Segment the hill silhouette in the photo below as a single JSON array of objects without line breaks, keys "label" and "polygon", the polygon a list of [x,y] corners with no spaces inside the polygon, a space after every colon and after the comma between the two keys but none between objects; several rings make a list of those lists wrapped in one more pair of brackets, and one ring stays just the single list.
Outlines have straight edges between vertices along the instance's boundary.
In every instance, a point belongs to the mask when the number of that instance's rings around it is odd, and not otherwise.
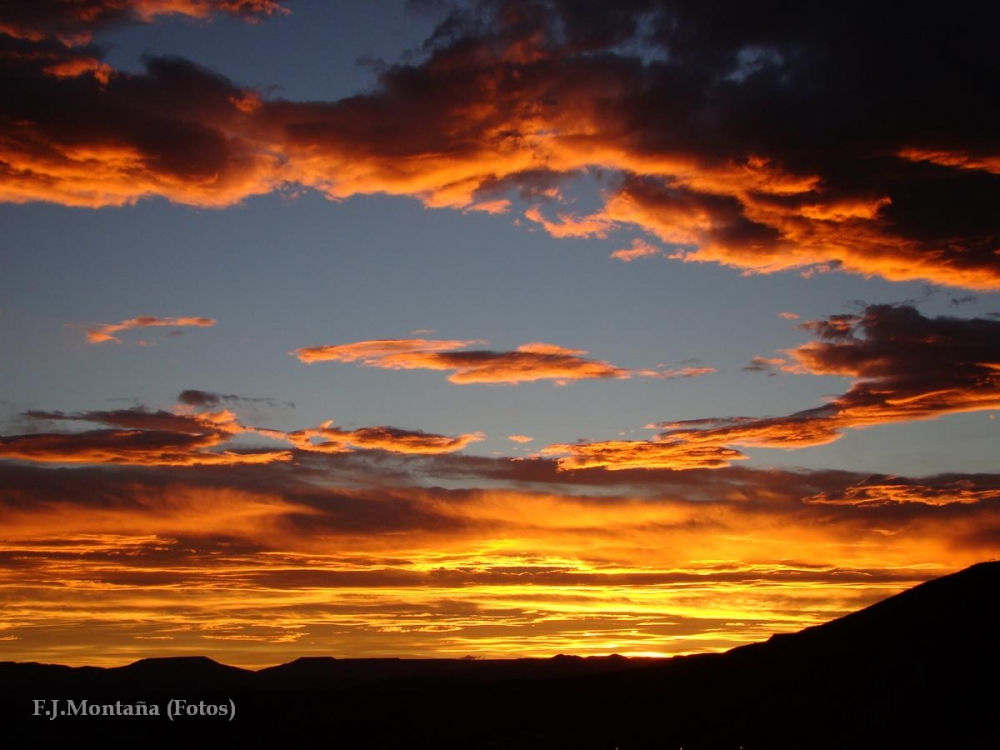
[{"label": "hill silhouette", "polygon": [[[615,657],[496,660],[304,658],[256,672],[223,665],[204,657],[145,659],[124,667],[109,669],[0,662],[0,718],[13,747],[53,747],[58,741],[88,747],[177,747],[295,748],[322,738],[324,745],[347,748],[421,748],[585,750],[701,749],[980,748],[1000,748],[998,720],[1000,649],[995,623],[1000,562],[989,562],[929,582],[836,621],[726,652],[656,660]],[[164,707],[174,697],[212,706],[235,705],[236,717],[191,715],[172,722],[165,717],[67,716],[53,720],[33,715],[38,701],[83,700],[92,705],[118,701]]]}]

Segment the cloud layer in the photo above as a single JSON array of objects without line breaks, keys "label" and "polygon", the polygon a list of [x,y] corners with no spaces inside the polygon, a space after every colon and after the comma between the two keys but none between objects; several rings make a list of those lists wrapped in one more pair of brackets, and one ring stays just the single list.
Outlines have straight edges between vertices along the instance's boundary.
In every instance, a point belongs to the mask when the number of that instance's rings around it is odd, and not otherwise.
[{"label": "cloud layer", "polygon": [[[582,357],[588,352],[540,342],[524,344],[511,351],[476,350],[458,351],[469,346],[488,342],[473,340],[390,339],[356,342],[347,344],[301,348],[291,353],[301,361],[309,364],[322,361],[359,362],[365,366],[392,370],[421,369],[454,371],[447,379],[455,384],[511,384],[541,380],[554,380],[559,383],[585,379],[617,379],[631,377],[632,371],[603,362]],[[660,376],[656,371],[645,371],[650,375]]]},{"label": "cloud layer", "polygon": [[188,327],[210,327],[217,324],[216,320],[203,317],[159,317],[146,315],[125,320],[118,323],[83,326],[86,338],[89,343],[96,344],[108,342],[121,343],[121,339],[114,335],[124,331],[152,327],[169,327],[173,328]]},{"label": "cloud layer", "polygon": [[798,448],[825,444],[839,439],[844,430],[891,423],[935,418],[950,413],[1000,409],[1000,321],[982,318],[925,317],[913,306],[871,305],[860,315],[840,315],[800,325],[815,334],[818,339],[784,353],[792,362],[782,365],[783,360],[759,358],[748,369],[776,368],[813,375],[837,375],[855,378],[850,390],[821,406],[780,417],[727,417],[661,423],[662,432],[650,441],[614,441],[551,445],[542,451],[547,455],[564,456],[558,460],[562,469],[601,468],[614,469],[650,467],[680,469],[721,467],[746,457],[735,447]]},{"label": "cloud layer", "polygon": [[[535,443],[537,424],[504,425],[505,446],[518,458],[468,454],[486,438],[474,423],[451,435],[389,425],[266,427],[267,410],[290,403],[187,388],[172,408],[27,410],[0,443],[0,658],[123,663],[148,654],[203,654],[255,667],[305,655],[421,656],[679,653],[729,647],[831,619],[935,575],[999,554],[1000,476],[992,473],[915,476],[753,468],[744,450],[820,446],[861,428],[1000,408],[1000,320],[927,315],[902,303],[797,323],[810,342],[751,359],[747,371],[850,379],[835,396],[808,409],[775,416],[724,415],[655,424],[654,439]],[[496,0],[452,5],[417,57],[384,68],[370,91],[335,101],[288,101],[179,58],[149,57],[140,72],[116,71],[96,39],[114,43],[113,29],[174,15],[202,21],[221,14],[262,22],[285,9],[272,0],[12,0],[0,8],[0,201],[99,208],[158,198],[189,206],[222,208],[268,193],[314,190],[334,200],[369,194],[408,196],[429,207],[488,212],[558,239],[607,238],[615,273],[631,274],[652,262],[711,262],[749,273],[841,271],[899,281],[925,280],[970,290],[1000,290],[1000,139],[995,123],[1000,97],[994,26],[982,11],[958,7],[932,16],[855,2],[766,5],[725,0],[634,0],[618,4],[536,0]],[[715,371],[705,366],[631,368],[592,358],[587,351],[539,341],[499,350],[480,340],[407,338],[299,348],[291,353],[304,363],[337,362],[390,370],[431,370],[460,385],[695,377]],[[212,318],[139,316],[118,322],[80,326],[91,344],[122,342],[135,330],[215,326]],[[575,189],[597,183],[599,196],[576,202]]]},{"label": "cloud layer", "polygon": [[[307,654],[489,656],[618,653],[668,653],[725,648],[841,615],[927,578],[995,554],[1000,536],[1000,478],[994,475],[951,475],[921,478],[729,468],[711,471],[557,472],[553,461],[477,458],[454,454],[417,456],[371,452],[303,455],[303,460],[220,469],[212,466],[105,466],[70,469],[0,463],[0,555],[5,606],[0,617],[0,652],[51,659],[51,649],[73,644],[86,663],[121,664],[147,654],[153,640],[158,654],[206,653],[229,663],[260,666]],[[809,548],[808,561],[788,553]],[[74,658],[62,647],[59,660]]]},{"label": "cloud layer", "polygon": [[[152,411],[141,408],[74,413],[30,411],[22,415],[33,422],[44,424],[83,423],[100,427],[81,431],[37,432],[0,437],[0,458],[39,463],[169,466],[227,465],[257,464],[292,460],[296,453],[291,449],[271,450],[243,445],[236,449],[231,442],[239,438],[252,439],[256,436],[291,445],[300,453],[347,453],[359,450],[373,450],[417,454],[436,454],[457,451],[485,437],[484,433],[470,433],[454,437],[382,426],[343,430],[328,422],[319,427],[288,432],[244,425],[229,408],[215,411],[194,410],[217,405],[203,391],[185,391],[181,393],[183,403],[199,402],[193,407],[180,407],[175,411]],[[228,396],[228,402],[239,397]]]},{"label": "cloud layer", "polygon": [[[0,16],[0,58],[6,83],[0,94],[0,200],[18,203],[41,200],[77,206],[125,205],[152,195],[199,206],[224,206],[287,187],[305,186],[334,198],[377,193],[412,196],[429,206],[504,211],[526,201],[525,218],[557,237],[601,236],[622,228],[642,235],[615,256],[625,260],[655,254],[654,239],[676,260],[719,263],[759,274],[787,269],[832,270],[986,290],[1000,289],[1000,227],[993,208],[1000,198],[1000,146],[993,123],[998,104],[1000,74],[987,24],[971,9],[929,18],[851,3],[750,9],[731,0],[698,3],[645,0],[618,8],[594,3],[583,9],[557,0],[485,2],[453,11],[428,42],[423,62],[386,67],[375,91],[332,102],[294,102],[268,98],[184,60],[151,58],[141,74],[119,73],[103,63],[101,49],[59,37],[171,11],[199,18],[215,10],[262,17],[279,9],[272,2],[92,2],[6,5]],[[560,199],[564,189],[582,174],[600,175],[604,189],[601,207],[581,215]]]}]

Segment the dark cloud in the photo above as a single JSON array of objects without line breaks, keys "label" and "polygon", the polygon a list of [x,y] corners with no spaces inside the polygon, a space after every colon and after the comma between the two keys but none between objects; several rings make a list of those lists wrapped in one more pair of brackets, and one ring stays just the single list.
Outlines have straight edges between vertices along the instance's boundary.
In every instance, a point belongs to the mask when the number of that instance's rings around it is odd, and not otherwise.
[{"label": "dark cloud", "polygon": [[838,315],[800,325],[819,339],[786,352],[792,363],[779,365],[784,371],[853,377],[852,388],[827,404],[785,416],[760,418],[738,417],[691,420],[661,424],[664,431],[651,441],[611,441],[548,446],[542,453],[559,456],[564,469],[604,467],[610,469],[651,467],[684,469],[720,467],[746,457],[732,446],[795,448],[825,444],[838,439],[843,430],[904,421],[929,419],[952,413],[1000,408],[1000,322],[984,318],[925,317],[913,306],[871,305],[858,315]]},{"label": "dark cloud", "polygon": [[779,374],[781,366],[786,364],[786,360],[782,358],[770,358],[759,356],[754,356],[750,363],[741,369],[748,372],[765,372],[771,376]]},{"label": "dark cloud", "polygon": [[971,295],[965,295],[961,296],[951,296],[949,299],[949,306],[959,306],[967,304],[974,304],[978,302],[978,297]]},{"label": "dark cloud", "polygon": [[157,16],[175,14],[202,19],[220,11],[249,19],[284,11],[276,0],[5,0],[0,16],[0,29],[7,34],[29,39],[51,36],[72,40],[89,37],[94,31],[110,26],[151,21]]},{"label": "dark cloud", "polygon": [[[525,214],[556,236],[600,236],[618,227],[645,231],[672,247],[663,253],[681,260],[720,263],[753,272],[832,270],[986,290],[1000,288],[1000,226],[993,207],[1000,202],[1000,145],[992,115],[1000,106],[1000,70],[984,11],[971,5],[931,16],[854,3],[754,4],[669,0],[615,4],[511,0],[467,6],[450,15],[426,44],[424,62],[385,67],[375,91],[333,102],[269,101],[185,60],[151,58],[143,74],[116,73],[104,64],[99,49],[61,45],[30,20],[44,15],[19,2],[4,11],[0,48],[5,85],[0,91],[0,201],[45,200],[84,206],[123,205],[151,195],[196,205],[223,206],[288,185],[309,186],[337,199],[364,192],[414,196],[430,206],[501,211],[510,208],[507,193],[533,204]],[[600,209],[581,216],[561,199],[561,188],[583,173],[602,174],[607,188]],[[93,24],[150,16],[146,3],[94,3]],[[271,3],[189,3],[194,15],[216,10],[272,12]],[[46,18],[79,18],[78,4],[46,3]]]},{"label": "dark cloud", "polygon": [[[347,453],[357,451],[381,451],[429,455],[457,451],[486,437],[482,432],[452,436],[381,426],[342,430],[327,422],[319,427],[288,432],[245,425],[230,408],[213,411],[195,410],[214,407],[220,402],[239,398],[198,391],[187,391],[187,412],[152,411],[139,407],[117,410],[71,413],[31,410],[22,415],[31,422],[91,423],[101,428],[81,431],[47,433],[38,431],[27,434],[0,436],[0,458],[49,463],[88,464],[129,464],[155,466],[214,465],[233,465],[292,460],[294,453]],[[296,450],[226,449],[228,442],[240,437],[264,437],[295,446]]]},{"label": "dark cloud", "polygon": [[28,411],[24,416],[35,421],[92,423],[102,428],[70,432],[26,434],[0,437],[0,458],[49,463],[82,464],[128,464],[158,466],[207,465],[231,465],[291,460],[290,451],[238,450],[220,450],[229,440],[246,430],[231,412],[223,411],[188,415],[134,408],[110,411],[96,411],[68,414],[61,412]]},{"label": "dark cloud", "polygon": [[271,398],[257,397],[247,397],[234,394],[224,394],[193,389],[188,389],[181,392],[178,396],[178,402],[185,405],[200,408],[217,408],[225,405],[230,407],[243,406],[255,407],[266,406],[271,407],[278,406],[290,408],[294,408],[294,403],[285,401],[281,402]]}]

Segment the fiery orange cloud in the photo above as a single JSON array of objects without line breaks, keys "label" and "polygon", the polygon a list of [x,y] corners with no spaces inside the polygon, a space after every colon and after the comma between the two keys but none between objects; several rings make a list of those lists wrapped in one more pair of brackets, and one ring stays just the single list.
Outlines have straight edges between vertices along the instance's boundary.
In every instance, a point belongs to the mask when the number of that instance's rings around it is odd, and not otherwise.
[{"label": "fiery orange cloud", "polygon": [[[368,490],[336,483],[351,456],[328,455],[309,466],[262,465],[220,475],[209,467],[58,469],[0,464],[0,578],[6,605],[0,612],[0,656],[62,662],[71,651],[115,665],[148,655],[153,642],[159,655],[198,652],[234,664],[261,666],[304,655],[421,656],[679,653],[722,649],[831,619],[927,578],[995,554],[1000,517],[997,476],[926,478],[920,481],[832,472],[726,470],[661,474],[651,496],[624,473],[619,495],[574,495],[569,484],[544,492],[499,487],[491,490],[440,489],[439,478],[427,474],[427,488],[403,482]],[[823,503],[864,484],[874,493],[962,497],[961,502]],[[413,478],[412,468],[454,458],[399,456],[395,476]],[[492,461],[513,468],[525,462]]]},{"label": "fiery orange cloud", "polygon": [[662,254],[661,249],[640,238],[635,238],[632,242],[631,247],[619,249],[611,253],[610,257],[629,262],[638,258],[646,257],[650,257]]},{"label": "fiery orange cloud", "polygon": [[801,324],[820,338],[786,352],[792,361],[758,358],[747,369],[779,369],[817,375],[844,375],[856,378],[850,389],[825,405],[784,416],[759,418],[743,417],[693,420],[659,424],[664,431],[649,441],[615,441],[551,445],[542,454],[560,456],[559,467],[565,470],[601,467],[616,470],[641,467],[682,469],[721,467],[746,456],[732,446],[792,449],[826,444],[839,439],[843,430],[897,422],[936,418],[949,413],[1000,409],[1000,321],[986,319],[926,318],[911,306],[871,305],[859,316],[842,315]]},{"label": "fiery orange cloud", "polygon": [[515,434],[508,436],[508,439],[514,442],[522,444],[531,442],[535,439],[526,435]]},{"label": "fiery orange cloud", "polygon": [[189,466],[257,464],[291,460],[292,454],[288,451],[237,451],[215,450],[244,430],[230,410],[197,414],[181,415],[161,411],[121,410],[113,412],[89,412],[74,414],[58,412],[29,412],[25,415],[35,420],[104,424],[105,428],[63,433],[37,433],[0,437],[0,458],[46,463],[67,464],[111,464],[157,466]]},{"label": "fiery orange cloud", "polygon": [[120,339],[113,334],[124,331],[148,327],[210,327],[217,324],[217,320],[201,317],[186,317],[164,318],[152,316],[139,316],[119,323],[109,324],[100,324],[92,326],[83,326],[88,343],[95,344],[109,342],[122,343]]},{"label": "fiery orange cloud", "polygon": [[36,0],[7,0],[3,13],[7,17],[0,31],[15,37],[40,41],[51,34],[75,44],[89,40],[92,29],[137,21],[150,22],[163,15],[178,15],[199,19],[205,19],[216,13],[222,12],[240,16],[250,21],[259,17],[289,12],[275,0],[67,0],[42,1]]},{"label": "fiery orange cloud", "polygon": [[221,11],[251,17],[255,15],[273,15],[277,13],[286,13],[290,12],[275,0],[105,0],[105,4],[131,7],[143,20],[150,20],[159,15],[172,14],[186,15],[197,18],[205,18],[216,12]]},{"label": "fiery orange cloud", "polygon": [[737,450],[720,445],[696,446],[684,441],[638,441],[614,440],[598,442],[569,444],[554,444],[542,449],[541,454],[548,456],[569,456],[558,459],[560,470],[600,468],[615,471],[631,469],[699,469],[729,466],[733,461],[747,458]]},{"label": "fiery orange cloud", "polygon": [[58,78],[73,78],[83,75],[90,74],[101,83],[106,85],[116,73],[110,66],[93,58],[74,58],[53,65],[44,69],[44,72]]},{"label": "fiery orange cloud", "polygon": [[481,340],[438,340],[416,339],[388,339],[384,340],[364,341],[348,344],[300,348],[291,353],[301,361],[309,364],[322,361],[360,362],[366,366],[384,367],[388,369],[409,369],[414,356],[461,349],[472,345],[489,343]]},{"label": "fiery orange cloud", "polygon": [[396,453],[429,455],[454,452],[463,449],[470,444],[485,439],[485,434],[481,432],[465,434],[454,437],[382,426],[361,428],[354,430],[343,430],[334,426],[332,422],[325,422],[321,427],[285,433],[278,433],[271,431],[258,431],[265,434],[287,440],[301,450],[329,453],[339,453],[357,450],[382,450]]},{"label": "fiery orange cloud", "polygon": [[847,487],[836,493],[821,493],[814,496],[803,498],[803,502],[814,504],[841,505],[851,505],[861,507],[886,507],[903,504],[913,503],[931,506],[945,506],[955,504],[972,504],[1000,499],[1000,490],[993,488],[978,488],[972,480],[962,479],[947,486],[930,487],[919,484],[879,483],[866,483]]},{"label": "fiery orange cloud", "polygon": [[981,170],[995,174],[1000,174],[1000,156],[975,156],[965,153],[935,150],[915,149],[904,149],[898,153],[901,158],[916,162],[928,162],[937,165],[969,170]]},{"label": "fiery orange cloud", "polygon": [[584,358],[586,351],[540,342],[526,343],[511,351],[474,350],[455,351],[476,344],[488,343],[484,341],[405,339],[390,339],[358,342],[340,345],[300,348],[290,353],[301,361],[308,363],[323,361],[358,362],[365,366],[396,370],[403,369],[455,370],[447,379],[455,384],[511,384],[549,379],[561,383],[585,379],[628,378],[632,372],[607,363]]},{"label": "fiery orange cloud", "polygon": [[290,444],[299,451],[311,453],[350,453],[356,451],[385,451],[393,453],[431,455],[455,452],[486,437],[482,432],[464,434],[454,437],[384,426],[342,430],[328,422],[317,428],[287,432],[243,425],[230,409],[197,411],[220,403],[240,401],[239,397],[185,390],[180,397],[184,404],[174,412],[135,409],[67,414],[62,412],[28,411],[23,416],[36,421],[99,424],[102,428],[74,432],[44,433],[40,432],[0,437],[0,458],[55,464],[104,464],[164,466],[237,465],[292,461],[293,450],[265,450],[257,449],[223,450],[224,445],[236,437],[257,435]]},{"label": "fiery orange cloud", "polygon": [[[410,195],[428,206],[494,212],[510,210],[512,190],[530,202],[524,217],[556,237],[604,236],[616,229],[639,230],[660,239],[666,255],[677,260],[718,263],[751,272],[838,270],[899,281],[922,280],[969,289],[1000,290],[999,229],[987,210],[999,193],[990,108],[966,113],[963,129],[912,108],[934,92],[950,101],[950,80],[974,81],[977,71],[927,72],[880,86],[868,105],[850,113],[851,126],[834,127],[845,115],[817,105],[839,101],[850,65],[825,64],[848,51],[859,69],[881,69],[886,39],[816,37],[815,28],[846,29],[850,24],[808,22],[814,11],[773,24],[775,50],[750,77],[729,68],[754,41],[709,34],[700,44],[688,45],[685,29],[696,35],[714,26],[703,10],[683,12],[668,2],[662,12],[673,20],[642,44],[670,48],[670,60],[649,65],[624,51],[644,24],[611,22],[599,6],[574,15],[557,3],[541,2],[536,15],[497,12],[486,25],[449,20],[448,33],[434,36],[425,63],[386,70],[376,91],[334,102],[292,102],[266,98],[183,60],[150,59],[146,73],[109,76],[97,52],[58,45],[45,35],[174,13],[200,17],[219,10],[254,17],[280,12],[278,3],[186,0],[91,1],[59,6],[51,19],[21,0],[0,16],[15,52],[3,58],[6,73],[18,84],[1,100],[0,158],[7,166],[0,182],[0,200],[18,203],[40,200],[78,206],[126,205],[153,195],[192,205],[221,207],[290,186],[309,187],[336,199],[362,194]],[[576,216],[562,199],[561,185],[595,171],[607,176],[601,207]],[[917,38],[894,19],[891,42],[908,50],[896,58],[919,60],[924,51],[907,47]],[[613,254],[624,261],[651,254],[652,245],[636,244]],[[808,83],[789,64],[815,52]],[[78,117],[80,111],[104,111],[111,105],[119,121]],[[108,79],[102,83],[84,75],[56,78],[53,71],[87,71]],[[605,47],[597,43],[589,28],[609,28]],[[923,97],[902,94],[912,80],[920,82]],[[933,129],[934,149],[913,146],[930,138],[921,128]],[[982,130],[976,150],[961,142]],[[555,208],[543,210],[536,199],[543,194]],[[162,138],[148,138],[154,122]]]}]

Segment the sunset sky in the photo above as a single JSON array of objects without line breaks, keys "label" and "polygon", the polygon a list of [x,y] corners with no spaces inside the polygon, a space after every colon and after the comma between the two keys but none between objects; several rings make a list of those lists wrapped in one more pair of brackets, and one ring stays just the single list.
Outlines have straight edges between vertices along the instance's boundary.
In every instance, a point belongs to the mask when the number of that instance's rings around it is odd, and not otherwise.
[{"label": "sunset sky", "polygon": [[960,2],[945,15],[898,15],[890,4],[640,0],[611,3],[550,0],[329,2],[296,0],[8,0],[0,16],[0,660],[119,665],[142,657],[203,654],[229,664],[259,668],[305,656],[498,657],[607,654],[664,655],[723,649],[831,619],[1000,552],[1000,80],[993,25]]}]

